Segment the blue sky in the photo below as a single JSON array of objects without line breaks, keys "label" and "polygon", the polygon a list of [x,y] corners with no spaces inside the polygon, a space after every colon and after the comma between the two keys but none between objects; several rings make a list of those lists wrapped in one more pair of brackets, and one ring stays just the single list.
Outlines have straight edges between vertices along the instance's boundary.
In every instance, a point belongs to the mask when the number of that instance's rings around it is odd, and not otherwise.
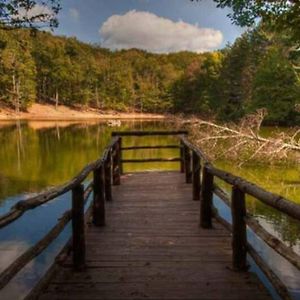
[{"label": "blue sky", "polygon": [[62,0],[62,10],[59,14],[59,28],[54,30],[56,34],[76,37],[82,41],[93,43],[100,43],[106,47],[114,49],[136,47],[155,52],[171,52],[185,50],[200,52],[224,47],[228,42],[232,43],[244,30],[232,24],[227,15],[230,11],[217,8],[212,0],[203,0],[198,3],[187,0],[87,0],[83,1],[77,0]]}]

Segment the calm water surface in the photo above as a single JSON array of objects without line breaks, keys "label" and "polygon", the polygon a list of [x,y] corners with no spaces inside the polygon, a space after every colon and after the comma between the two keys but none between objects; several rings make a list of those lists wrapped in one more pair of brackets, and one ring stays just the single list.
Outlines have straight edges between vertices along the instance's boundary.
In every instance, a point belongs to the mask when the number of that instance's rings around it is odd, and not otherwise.
[{"label": "calm water surface", "polygon": [[[46,188],[66,182],[77,173],[89,162],[98,158],[110,139],[112,130],[135,130],[172,129],[172,124],[167,122],[122,122],[121,127],[116,128],[108,127],[105,123],[87,122],[75,123],[65,122],[31,122],[0,122],[0,214],[7,212],[14,203]],[[0,272],[4,268],[30,246],[40,239],[56,222],[63,212],[70,207],[70,194],[66,194],[47,204],[26,213],[17,221],[0,231]],[[295,165],[290,166],[268,167],[261,165],[247,165],[242,168],[234,168],[232,164],[220,161],[218,166],[262,185],[266,188],[287,197],[300,204],[300,189],[299,166]],[[51,245],[47,250],[25,268],[0,294],[0,299],[22,299],[24,295],[45,271],[70,234],[70,230],[68,226],[56,242]],[[252,214],[271,232],[300,253],[300,225],[295,222],[258,202],[254,199],[246,199]],[[253,237],[253,242],[275,267],[289,287],[297,300],[299,296],[299,273],[279,258],[259,241]],[[124,171],[128,172],[144,170],[179,170],[178,163],[125,164]],[[159,149],[135,152],[127,152],[125,158],[178,157],[178,150],[174,149],[162,150]],[[158,137],[144,138],[124,138],[125,145],[173,144],[177,142],[174,138]],[[230,219],[227,208],[222,206],[216,197],[215,202],[226,218]]]}]

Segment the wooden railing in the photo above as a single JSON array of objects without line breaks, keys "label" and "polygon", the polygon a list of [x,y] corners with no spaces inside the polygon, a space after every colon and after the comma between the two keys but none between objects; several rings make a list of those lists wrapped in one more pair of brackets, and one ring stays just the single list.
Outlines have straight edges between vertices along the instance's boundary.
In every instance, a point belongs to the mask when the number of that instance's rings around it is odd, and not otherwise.
[{"label": "wooden railing", "polygon": [[[300,222],[300,206],[281,196],[271,193],[256,185],[244,179],[214,167],[202,151],[188,141],[187,136],[181,136],[180,139],[183,146],[184,164],[184,168],[187,183],[193,183],[193,200],[200,200],[200,226],[203,228],[212,228],[212,217],[214,217],[232,232],[232,266],[235,271],[244,271],[248,270],[247,259],[248,252],[273,285],[282,299],[291,299],[286,287],[249,242],[247,238],[247,227],[251,229],[254,233],[276,252],[283,257],[300,271],[300,256],[290,248],[263,228],[247,211],[246,203],[245,199],[246,195],[250,195],[267,205],[288,216]],[[232,225],[221,217],[213,204],[213,194],[215,194],[227,204],[231,211],[232,221]],[[215,177],[221,180],[232,186],[231,197],[214,182]]]},{"label": "wooden railing", "polygon": [[[24,266],[43,251],[62,231],[68,223],[72,220],[72,236],[71,245],[73,256],[73,264],[74,270],[82,270],[85,266],[85,240],[84,231],[85,221],[84,206],[93,191],[93,199],[91,209],[92,219],[94,226],[104,226],[106,222],[105,217],[105,201],[112,201],[112,185],[119,185],[124,163],[158,162],[180,162],[180,171],[185,173],[186,183],[193,183],[193,200],[200,200],[200,227],[211,229],[213,216],[232,232],[232,266],[237,271],[244,271],[248,269],[246,253],[249,253],[271,282],[279,294],[284,299],[290,299],[288,291],[277,275],[271,270],[249,242],[247,238],[247,227],[249,228],[277,253],[286,259],[299,270],[300,266],[300,257],[294,251],[268,232],[253,218],[247,212],[245,199],[246,195],[250,195],[269,206],[295,219],[300,221],[300,206],[278,195],[271,193],[256,185],[236,176],[218,169],[213,166],[203,152],[188,140],[186,131],[121,131],[112,133],[112,140],[105,150],[102,157],[86,166],[79,174],[70,181],[63,185],[39,194],[29,199],[20,201],[6,214],[0,217],[0,228],[4,227],[21,217],[27,210],[35,208],[68,192],[72,191],[72,207],[70,211],[65,212],[56,225],[39,241],[19,257],[0,274],[0,289],[4,287]],[[122,137],[135,136],[178,136],[180,144],[164,145],[122,146]],[[178,149],[181,156],[173,158],[164,158],[122,159],[122,152],[143,149]],[[232,225],[221,217],[213,204],[213,197],[214,193],[231,208]],[[214,181],[215,177],[220,179],[232,186],[231,199]],[[93,179],[84,190],[83,181],[93,172]]]},{"label": "wooden railing", "polygon": [[[176,145],[148,145],[138,146],[122,147],[122,137],[129,137],[162,136],[175,136],[186,135],[189,133],[186,131],[119,131],[117,132],[112,132],[112,137],[118,137],[120,142],[119,143],[121,146],[120,151],[121,149],[121,156],[120,160],[121,166],[121,172],[123,172],[123,163],[141,163],[164,162],[180,162],[181,164],[183,167],[183,161],[182,153],[180,150],[180,157],[164,158],[159,157],[153,158],[131,159],[122,159],[122,152],[125,151],[139,150],[154,149],[181,149],[182,147],[180,144]],[[182,166],[181,168],[183,170]]]},{"label": "wooden railing", "polygon": [[[72,206],[71,210],[65,212],[54,227],[52,227],[46,235],[34,245],[28,249],[6,268],[0,275],[0,289],[7,285],[10,280],[27,264],[49,246],[51,242],[55,240],[69,222],[72,221],[72,239],[71,243],[73,256],[73,265],[75,270],[80,270],[84,268],[85,262],[85,238],[84,233],[85,221],[84,207],[92,191],[93,191],[92,214],[93,223],[97,226],[101,226],[105,225],[105,201],[109,201],[112,199],[111,188],[112,183],[116,185],[120,184],[120,137],[114,137],[111,142],[106,148],[101,158],[89,164],[75,177],[70,181],[61,186],[56,187],[41,193],[29,199],[20,201],[14,205],[8,213],[0,217],[0,229],[15,221],[23,215],[28,209],[33,209],[58,197],[68,192],[72,192]],[[83,183],[93,171],[93,180],[89,183],[85,189]]]}]

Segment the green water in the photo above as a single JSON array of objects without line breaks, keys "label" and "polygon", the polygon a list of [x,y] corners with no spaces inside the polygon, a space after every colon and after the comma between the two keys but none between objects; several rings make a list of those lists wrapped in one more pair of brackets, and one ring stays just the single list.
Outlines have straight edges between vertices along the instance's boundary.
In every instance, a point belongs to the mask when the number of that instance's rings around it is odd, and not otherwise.
[{"label": "green water", "polygon": [[[85,123],[75,124],[63,122],[26,122],[24,123],[0,123],[0,203],[6,201],[8,197],[26,193],[31,193],[39,191],[44,188],[63,183],[75,175],[88,163],[98,158],[109,141],[113,130],[135,129],[136,130],[166,129],[171,125],[152,122],[128,122],[117,128],[108,127],[105,123]],[[169,157],[178,157],[178,150],[174,149],[166,150],[156,149],[158,150],[142,150],[137,152],[129,151],[124,154],[124,158]],[[165,163],[125,164],[124,171],[152,170],[161,169],[175,170],[179,168],[178,163],[169,162],[171,163]],[[146,139],[141,137],[133,139],[124,138],[124,145],[142,145],[166,144],[179,143],[173,138],[165,138],[155,137]]]}]

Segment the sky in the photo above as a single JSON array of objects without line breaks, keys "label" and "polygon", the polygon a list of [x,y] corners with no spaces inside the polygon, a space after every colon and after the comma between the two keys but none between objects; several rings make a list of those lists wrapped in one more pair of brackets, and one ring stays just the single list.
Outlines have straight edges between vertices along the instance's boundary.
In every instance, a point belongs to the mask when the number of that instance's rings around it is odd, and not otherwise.
[{"label": "sky", "polygon": [[224,9],[216,8],[216,4],[211,0],[203,0],[199,2],[193,2],[189,0],[70,0],[62,0],[62,9],[58,16],[60,26],[53,32],[56,34],[75,37],[82,41],[90,43],[96,43],[113,50],[120,49],[138,48],[156,53],[168,53],[186,50],[196,52],[209,51],[222,48],[228,43],[232,43],[245,30],[232,24],[227,15],[230,11]]}]

